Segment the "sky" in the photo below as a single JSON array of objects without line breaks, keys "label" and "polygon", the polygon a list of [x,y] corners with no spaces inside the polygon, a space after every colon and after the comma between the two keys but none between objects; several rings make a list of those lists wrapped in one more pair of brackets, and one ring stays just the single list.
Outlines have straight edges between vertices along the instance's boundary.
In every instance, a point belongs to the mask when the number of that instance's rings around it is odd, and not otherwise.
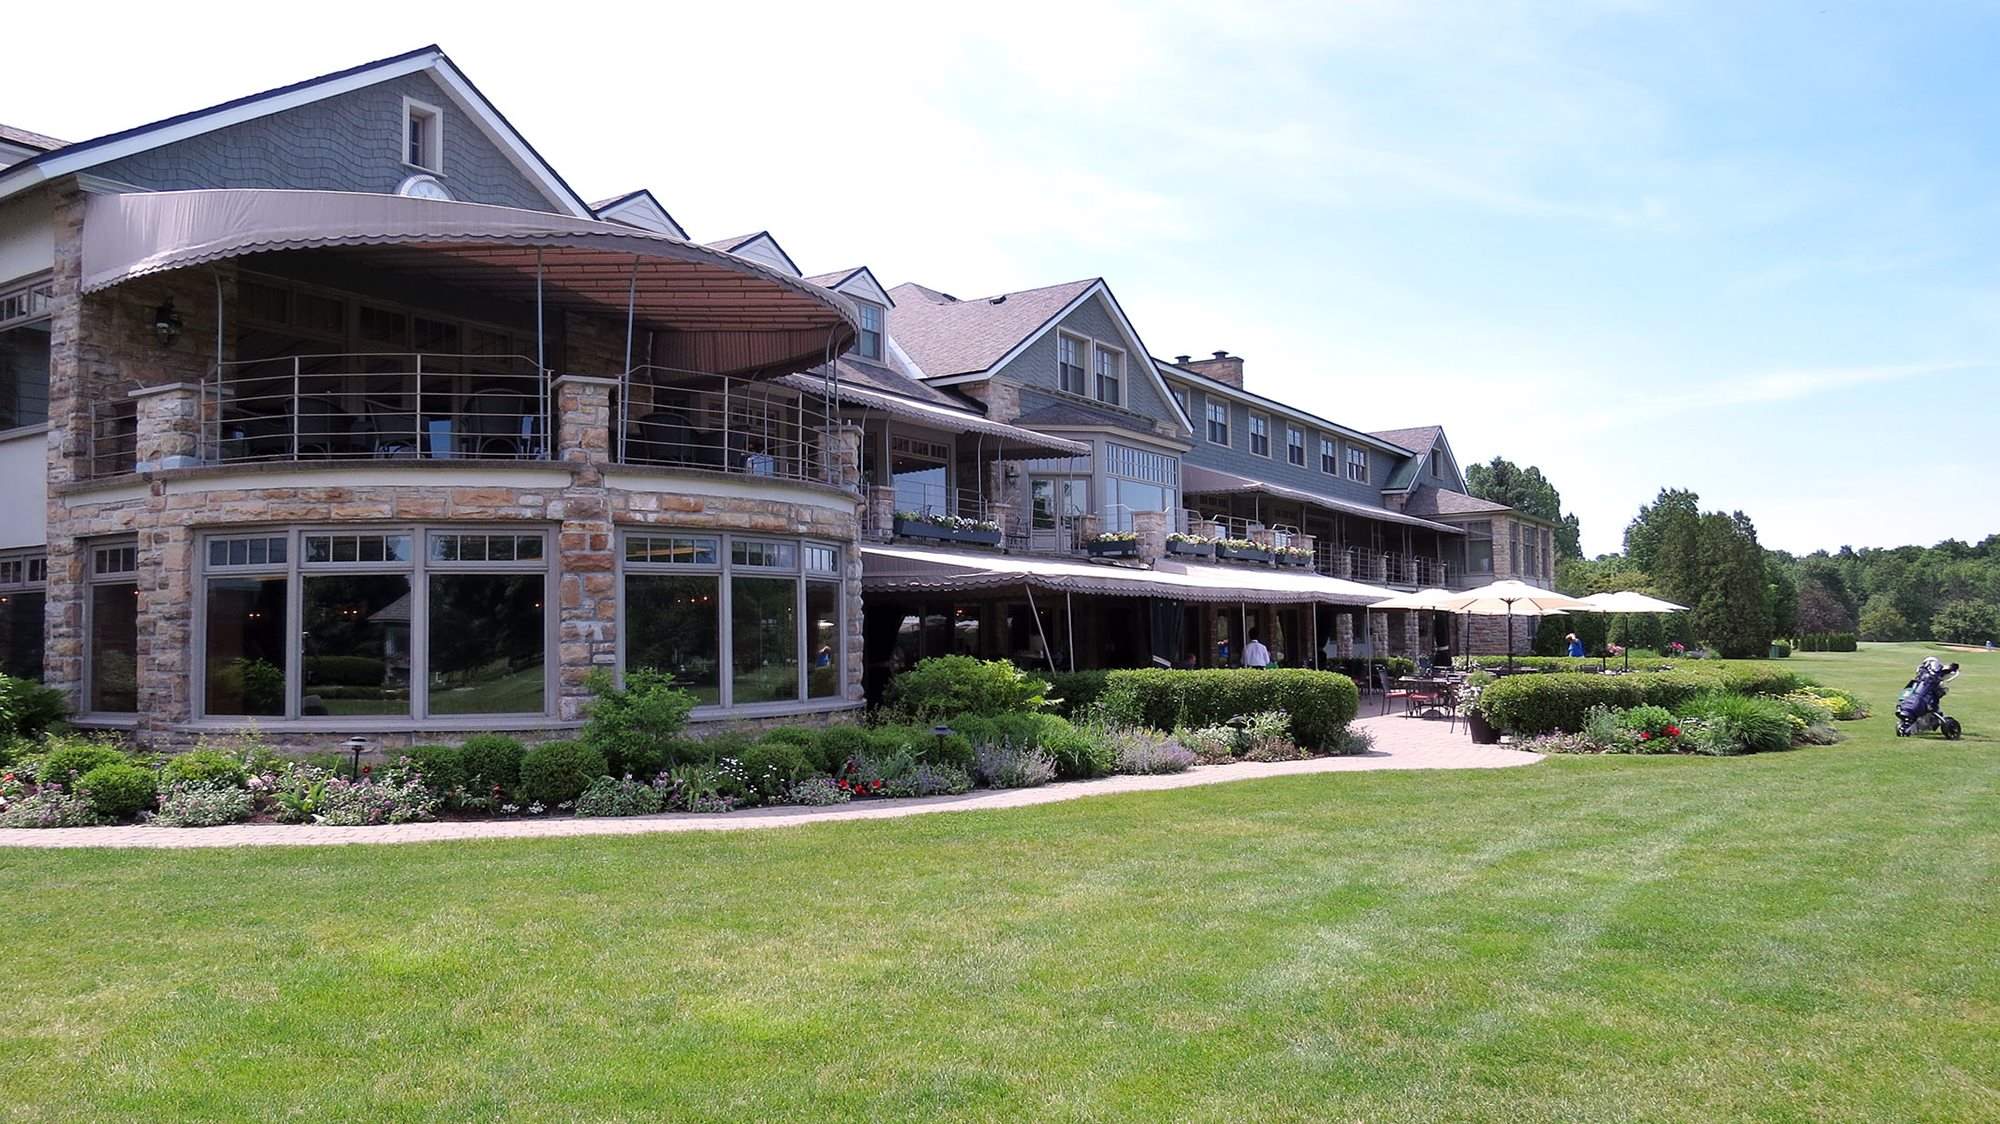
[{"label": "sky", "polygon": [[[547,7],[341,4],[342,18],[266,4],[93,19],[88,51],[10,52],[0,72],[0,121],[76,140],[436,41],[587,199],[647,186],[698,240],[769,228],[808,274],[866,263],[886,285],[915,280],[965,297],[1103,276],[1154,355],[1238,353],[1251,388],[1364,430],[1442,423],[1462,463],[1501,457],[1542,467],[1581,521],[1587,554],[1619,549],[1624,526],[1663,486],[1694,489],[1706,508],[1747,511],[1767,546],[1795,551],[1981,538],[2000,529],[1992,456],[2000,415],[2000,133],[1993,124],[2000,8],[1943,4],[1565,2],[1068,3],[592,6],[588,25],[550,21]],[[75,8],[35,4],[8,17],[17,42],[74,42]]]}]

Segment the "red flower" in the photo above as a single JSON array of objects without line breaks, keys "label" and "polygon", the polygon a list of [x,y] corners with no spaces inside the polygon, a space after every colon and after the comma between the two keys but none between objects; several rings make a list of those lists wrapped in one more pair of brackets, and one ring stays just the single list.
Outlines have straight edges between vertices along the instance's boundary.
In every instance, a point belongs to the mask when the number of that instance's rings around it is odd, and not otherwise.
[{"label": "red flower", "polygon": [[1677,737],[1681,736],[1681,729],[1677,726],[1668,726],[1666,730],[1667,735],[1671,737]]},{"label": "red flower", "polygon": [[1644,741],[1649,741],[1653,736],[1650,731],[1645,731],[1641,730],[1638,735],[1639,740]]}]

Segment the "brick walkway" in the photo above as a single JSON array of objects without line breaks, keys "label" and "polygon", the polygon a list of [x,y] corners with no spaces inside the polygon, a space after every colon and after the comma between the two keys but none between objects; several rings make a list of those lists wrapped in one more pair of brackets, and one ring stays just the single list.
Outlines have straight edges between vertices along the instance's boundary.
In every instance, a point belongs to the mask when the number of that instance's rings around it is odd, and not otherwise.
[{"label": "brick walkway", "polygon": [[167,848],[388,843],[507,838],[534,838],[758,829],[832,821],[885,819],[931,813],[1015,808],[1102,795],[1163,790],[1273,777],[1360,771],[1505,768],[1538,762],[1540,755],[1471,744],[1462,725],[1450,733],[1444,723],[1391,716],[1358,720],[1375,735],[1375,751],[1363,756],[1320,758],[1296,762],[1197,767],[1181,774],[1112,777],[1091,781],[1060,783],[1033,789],[983,790],[961,796],[869,801],[826,808],[766,807],[712,815],[668,814],[647,817],[444,822],[349,828],[308,825],[246,824],[197,829],[144,826],[0,830],[0,847],[80,847]]}]

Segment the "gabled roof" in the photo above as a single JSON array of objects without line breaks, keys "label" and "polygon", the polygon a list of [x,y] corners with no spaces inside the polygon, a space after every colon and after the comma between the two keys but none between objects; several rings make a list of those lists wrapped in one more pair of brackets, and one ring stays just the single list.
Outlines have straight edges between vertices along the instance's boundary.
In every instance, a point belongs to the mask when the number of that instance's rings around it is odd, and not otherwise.
[{"label": "gabled roof", "polygon": [[843,291],[843,286],[856,285],[871,301],[878,293],[891,307],[895,307],[894,300],[867,266],[858,266],[847,269],[834,271],[804,278],[810,282],[835,291]]},{"label": "gabled roof", "polygon": [[836,361],[837,376],[841,381],[944,406],[964,410],[970,408],[965,401],[947,392],[928,385],[889,366],[859,359],[852,355],[844,355]]},{"label": "gabled roof", "polygon": [[0,144],[43,152],[65,147],[69,143],[53,137],[0,123]]},{"label": "gabled roof", "polygon": [[1440,489],[1431,484],[1420,484],[1411,490],[1403,509],[1405,513],[1418,516],[1470,515],[1513,512],[1508,506],[1457,492]]},{"label": "gabled roof", "polygon": [[647,189],[641,188],[612,198],[591,203],[590,208],[595,217],[605,221],[618,222],[671,235],[686,240],[687,232]]},{"label": "gabled roof", "polygon": [[1428,452],[1435,444],[1443,428],[1436,426],[1424,426],[1371,432],[1371,435],[1420,455]]},{"label": "gabled roof", "polygon": [[58,148],[0,170],[0,198],[60,176],[82,172],[104,163],[301,105],[309,104],[406,74],[427,71],[506,156],[561,210],[581,219],[593,217],[590,208],[437,46],[433,44],[400,54]]},{"label": "gabled roof", "polygon": [[755,256],[752,252],[760,242],[768,246],[768,252],[777,259],[782,261],[794,276],[803,277],[802,271],[767,229],[704,243],[707,247],[742,256]]},{"label": "gabled roof", "polygon": [[962,301],[919,285],[903,283],[887,291],[899,310],[892,334],[927,378],[988,372],[1018,347],[1055,321],[1101,281],[1094,278]]}]

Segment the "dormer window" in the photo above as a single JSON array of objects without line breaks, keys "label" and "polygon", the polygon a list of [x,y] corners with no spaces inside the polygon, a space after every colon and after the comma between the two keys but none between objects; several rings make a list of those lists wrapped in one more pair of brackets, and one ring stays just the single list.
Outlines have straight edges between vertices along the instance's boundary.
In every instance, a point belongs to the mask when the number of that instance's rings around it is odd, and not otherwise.
[{"label": "dormer window", "polygon": [[442,113],[436,106],[404,98],[404,118],[403,159],[406,164],[435,174],[442,172]]},{"label": "dormer window", "polygon": [[1095,397],[1102,402],[1118,406],[1122,401],[1121,375],[1122,371],[1121,353],[1098,346],[1095,352]]},{"label": "dormer window", "polygon": [[1059,389],[1078,395],[1086,394],[1084,367],[1082,359],[1083,342],[1075,337],[1058,334]]},{"label": "dormer window", "polygon": [[864,302],[857,302],[860,329],[852,352],[859,357],[878,362],[882,361],[884,352],[884,310],[879,306]]},{"label": "dormer window", "polygon": [[1430,454],[1430,472],[1433,477],[1442,477],[1442,465],[1441,450],[1433,449]]}]

